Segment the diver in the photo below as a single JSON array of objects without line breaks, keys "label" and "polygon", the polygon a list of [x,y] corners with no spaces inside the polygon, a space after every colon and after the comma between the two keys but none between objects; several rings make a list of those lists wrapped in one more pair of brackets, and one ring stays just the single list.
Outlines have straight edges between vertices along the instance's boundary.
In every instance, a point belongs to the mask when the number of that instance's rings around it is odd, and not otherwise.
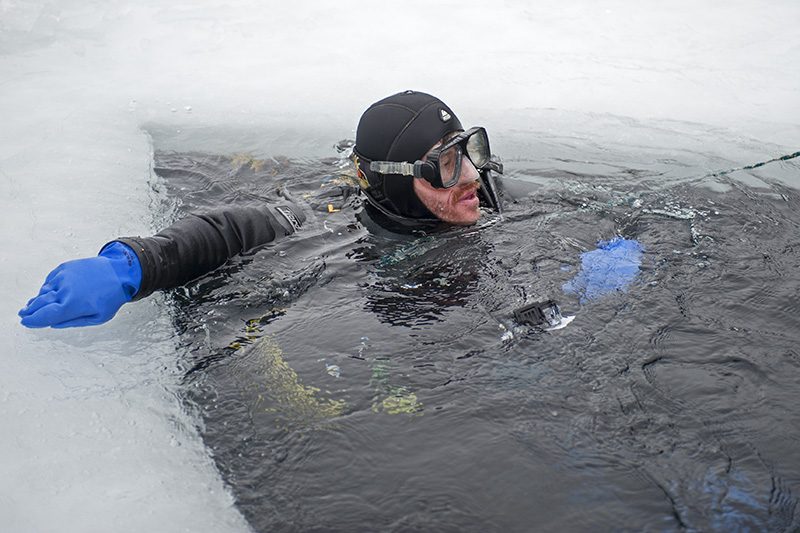
[{"label": "diver", "polygon": [[[473,226],[487,213],[502,213],[501,194],[492,172],[502,173],[502,165],[492,156],[486,131],[481,126],[465,130],[456,115],[444,102],[426,93],[407,91],[382,99],[370,106],[362,115],[357,128],[353,157],[364,202],[365,224],[398,233],[435,232],[454,226]],[[19,313],[24,326],[32,328],[63,328],[102,324],[112,318],[124,303],[145,298],[156,291],[181,286],[216,269],[235,256],[297,232],[307,219],[304,211],[288,197],[276,205],[240,206],[185,217],[152,237],[123,237],[106,244],[96,257],[68,261],[55,268],[47,277],[39,292]]]}]

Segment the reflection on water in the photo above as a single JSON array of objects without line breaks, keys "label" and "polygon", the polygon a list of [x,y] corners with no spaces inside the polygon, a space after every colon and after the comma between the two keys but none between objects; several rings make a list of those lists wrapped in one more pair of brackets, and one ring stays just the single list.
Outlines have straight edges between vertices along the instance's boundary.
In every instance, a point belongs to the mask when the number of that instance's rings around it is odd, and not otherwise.
[{"label": "reflection on water", "polygon": [[[748,187],[724,172],[663,182],[663,174],[679,174],[683,164],[662,162],[657,170],[632,178],[620,162],[612,175],[577,175],[564,169],[564,178],[527,186],[527,196],[509,204],[506,221],[454,236],[380,238],[366,232],[347,208],[318,223],[319,228],[287,245],[268,249],[193,284],[190,299],[178,298],[176,318],[183,346],[178,357],[187,368],[185,395],[203,416],[203,435],[247,519],[257,531],[434,529],[448,531],[599,530],[781,530],[794,528],[798,474],[796,392],[798,311],[800,194],[771,176],[799,171],[796,160],[785,160],[748,170],[764,187]],[[638,274],[626,290],[586,299],[561,289],[581,271],[581,256],[617,235],[646,245]],[[351,170],[344,159],[333,158],[311,167],[284,160],[274,179],[308,199],[335,176],[346,182]],[[527,301],[552,297],[576,320],[560,331],[514,325],[512,311]],[[216,158],[217,171],[201,177],[197,190],[224,187],[252,189],[246,174],[229,172],[238,161]],[[180,172],[182,158],[171,156],[173,193],[192,198],[195,175]],[[520,162],[517,175],[540,175],[535,164]]]}]

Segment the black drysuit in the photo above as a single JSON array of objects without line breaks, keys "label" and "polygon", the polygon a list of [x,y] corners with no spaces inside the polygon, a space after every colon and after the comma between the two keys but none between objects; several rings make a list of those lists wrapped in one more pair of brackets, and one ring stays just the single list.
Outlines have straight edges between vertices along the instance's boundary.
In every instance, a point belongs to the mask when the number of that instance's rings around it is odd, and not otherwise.
[{"label": "black drysuit", "polygon": [[286,203],[281,205],[267,205],[240,207],[233,207],[207,214],[189,215],[154,236],[148,237],[129,237],[116,239],[135,251],[142,269],[142,283],[133,300],[142,299],[157,290],[177,287],[216,269],[232,257],[293,233],[304,223],[305,217],[297,206]]}]

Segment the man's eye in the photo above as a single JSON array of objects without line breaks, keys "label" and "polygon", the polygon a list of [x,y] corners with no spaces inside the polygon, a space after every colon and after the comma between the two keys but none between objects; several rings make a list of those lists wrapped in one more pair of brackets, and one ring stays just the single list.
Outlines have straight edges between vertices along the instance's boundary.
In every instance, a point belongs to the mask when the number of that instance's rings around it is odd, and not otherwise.
[{"label": "man's eye", "polygon": [[440,156],[440,166],[447,167],[451,167],[454,165],[454,161],[455,157],[451,152],[446,152]]}]

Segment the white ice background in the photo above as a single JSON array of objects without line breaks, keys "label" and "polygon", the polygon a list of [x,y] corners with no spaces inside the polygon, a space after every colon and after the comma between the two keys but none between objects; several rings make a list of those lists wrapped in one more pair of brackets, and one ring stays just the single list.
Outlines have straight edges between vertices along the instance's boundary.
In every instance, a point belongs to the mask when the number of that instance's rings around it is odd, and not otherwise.
[{"label": "white ice background", "polygon": [[[202,129],[212,138],[215,131],[295,131],[298,152],[307,138],[308,150],[353,136],[358,117],[371,101],[411,87],[441,96],[467,124],[480,123],[481,115],[518,109],[550,109],[566,113],[605,114],[645,121],[685,121],[794,153],[800,143],[800,40],[797,36],[800,5],[796,0],[700,1],[491,0],[374,2],[365,1],[149,0],[0,0],[0,208],[2,254],[0,265],[0,532],[247,531],[195,428],[196,419],[178,400],[174,342],[166,307],[158,296],[125,307],[113,321],[100,327],[66,330],[29,330],[20,326],[16,312],[37,292],[47,273],[61,261],[95,255],[102,244],[120,235],[152,234],[151,143],[147,126]],[[221,149],[268,151],[273,139],[256,135],[224,140]]]}]

